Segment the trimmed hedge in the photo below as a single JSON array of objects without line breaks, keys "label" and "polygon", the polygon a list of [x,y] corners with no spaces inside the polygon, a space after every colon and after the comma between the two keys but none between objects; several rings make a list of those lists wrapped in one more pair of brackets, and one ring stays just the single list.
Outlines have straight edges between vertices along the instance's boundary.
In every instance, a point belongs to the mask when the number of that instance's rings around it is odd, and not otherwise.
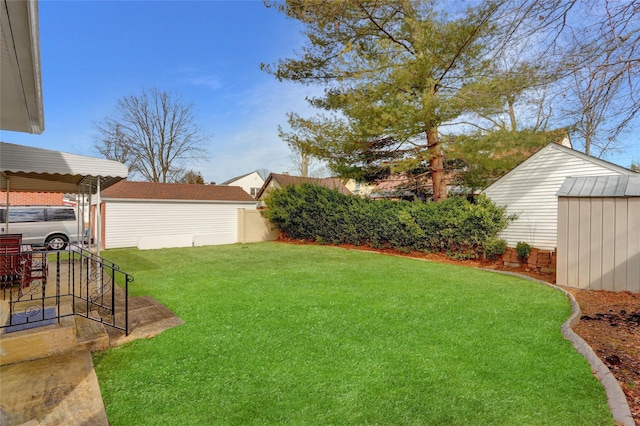
[{"label": "trimmed hedge", "polygon": [[441,252],[457,257],[475,257],[483,253],[485,242],[495,240],[497,233],[505,228],[511,219],[503,209],[484,196],[477,197],[473,203],[461,198],[451,198],[438,203],[425,203],[401,201],[385,201],[365,199],[354,196],[346,196],[337,191],[311,184],[305,183],[299,186],[293,185],[271,191],[265,200],[268,209],[263,211],[263,215],[276,225],[289,238],[329,244],[343,244],[366,245],[376,248],[393,248],[404,251],[411,250]]}]

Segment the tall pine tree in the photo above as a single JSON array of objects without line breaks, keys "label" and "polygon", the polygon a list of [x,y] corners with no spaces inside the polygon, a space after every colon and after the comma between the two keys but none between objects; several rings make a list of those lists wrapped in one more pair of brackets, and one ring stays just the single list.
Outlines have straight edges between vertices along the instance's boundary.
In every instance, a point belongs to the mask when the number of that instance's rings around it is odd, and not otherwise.
[{"label": "tall pine tree", "polygon": [[[290,0],[283,3],[270,3],[273,7],[304,24],[307,41],[301,54],[294,58],[285,59],[274,65],[262,65],[263,69],[271,73],[280,80],[289,80],[309,84],[321,83],[327,86],[324,97],[309,100],[314,106],[326,110],[325,114],[307,120],[292,113],[290,120],[293,132],[282,136],[289,142],[295,140],[313,154],[328,160],[331,167],[345,176],[363,174],[371,175],[386,170],[403,171],[422,167],[427,169],[433,185],[433,199],[437,201],[447,198],[442,144],[438,130],[440,126],[478,107],[475,102],[495,101],[482,96],[469,97],[468,86],[481,91],[483,86],[492,87],[495,74],[491,66],[491,47],[495,47],[499,30],[495,23],[501,10],[494,2],[481,2],[464,10],[454,10],[459,3],[412,1],[349,1],[335,2]],[[298,134],[304,134],[305,138],[301,141]]]}]

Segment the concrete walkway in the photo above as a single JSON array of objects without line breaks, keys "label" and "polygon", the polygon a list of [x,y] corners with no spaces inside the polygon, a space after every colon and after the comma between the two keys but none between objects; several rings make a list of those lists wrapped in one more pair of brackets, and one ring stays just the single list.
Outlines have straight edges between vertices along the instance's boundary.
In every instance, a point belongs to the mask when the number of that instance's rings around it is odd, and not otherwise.
[{"label": "concrete walkway", "polygon": [[90,351],[83,351],[5,366],[1,370],[0,425],[20,425],[29,421],[29,425],[109,425],[94,368]]},{"label": "concrete walkway", "polygon": [[[96,322],[75,316],[76,344],[63,353],[35,360],[24,361],[0,367],[0,425],[11,426],[63,425],[68,426],[83,425],[100,426],[109,424],[90,352],[120,345],[136,339],[153,337],[169,328],[182,324],[183,321],[167,308],[150,297],[136,297],[130,299],[129,324],[131,330],[128,337],[122,332],[102,325]],[[60,325],[50,325],[40,329],[54,329]]]}]

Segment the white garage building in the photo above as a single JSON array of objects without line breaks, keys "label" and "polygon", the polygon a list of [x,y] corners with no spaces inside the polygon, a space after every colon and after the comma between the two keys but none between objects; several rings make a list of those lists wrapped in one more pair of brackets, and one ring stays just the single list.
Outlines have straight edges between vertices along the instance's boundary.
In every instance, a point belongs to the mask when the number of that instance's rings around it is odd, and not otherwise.
[{"label": "white garage building", "polygon": [[211,245],[236,243],[238,239],[238,209],[255,210],[258,203],[252,197],[239,187],[227,186],[122,181],[101,192],[102,239],[104,248],[137,247],[141,249]]},{"label": "white garage building", "polygon": [[634,176],[638,174],[623,167],[607,162],[555,143],[550,143],[482,191],[498,205],[505,206],[508,214],[519,216],[499,236],[505,239],[510,247],[515,247],[519,241],[523,241],[538,249],[553,250],[557,247],[557,226],[558,204],[556,194],[567,177],[620,175]]}]

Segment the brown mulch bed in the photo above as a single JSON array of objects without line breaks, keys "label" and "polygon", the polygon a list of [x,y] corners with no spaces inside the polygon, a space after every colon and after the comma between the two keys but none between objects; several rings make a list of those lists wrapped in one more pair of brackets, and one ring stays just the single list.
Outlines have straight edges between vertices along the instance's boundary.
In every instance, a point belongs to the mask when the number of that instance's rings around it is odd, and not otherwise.
[{"label": "brown mulch bed", "polygon": [[[640,293],[586,290],[562,287],[575,297],[581,309],[581,321],[572,329],[588,343],[601,360],[605,363],[621,386],[626,396],[635,421],[640,425]],[[392,249],[375,249],[363,246],[341,245],[342,248],[369,251],[418,258],[433,261],[516,273],[529,276],[555,285],[555,273],[544,273],[534,270],[504,266],[498,262],[471,260],[454,260],[443,255],[417,252],[405,253]],[[316,243],[303,242],[281,239],[280,241],[297,244],[314,244]]]},{"label": "brown mulch bed", "polygon": [[581,321],[572,329],[586,341],[610,370],[621,386],[626,396],[635,421],[640,425],[640,293],[600,291],[564,288],[573,294],[581,308]]}]

